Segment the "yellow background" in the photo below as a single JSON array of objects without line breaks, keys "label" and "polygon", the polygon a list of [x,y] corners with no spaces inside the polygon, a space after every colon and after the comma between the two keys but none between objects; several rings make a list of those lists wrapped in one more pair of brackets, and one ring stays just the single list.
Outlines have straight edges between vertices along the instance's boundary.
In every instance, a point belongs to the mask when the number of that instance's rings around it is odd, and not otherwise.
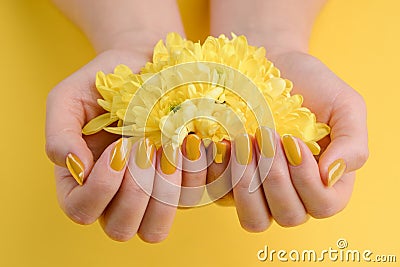
[{"label": "yellow background", "polygon": [[[396,254],[400,262],[400,232],[399,228],[400,176],[398,168],[400,164],[399,88],[400,38],[400,2],[396,0],[331,0],[317,20],[311,42],[311,52],[320,58],[339,75],[365,96],[369,111],[370,157],[368,163],[359,172],[353,197],[346,210],[332,218],[321,220],[312,220],[300,227],[285,229],[275,224],[266,232],[259,234],[250,234],[240,228],[234,209],[218,207],[214,205],[198,209],[179,211],[170,236],[165,242],[155,245],[147,244],[136,238],[126,243],[118,243],[106,238],[97,223],[87,227],[74,224],[60,210],[56,200],[52,166],[44,152],[45,99],[48,91],[61,80],[91,59],[95,54],[84,36],[46,0],[0,0],[0,83],[2,123],[1,127],[0,164],[1,179],[0,192],[0,266],[203,266],[277,266],[280,262],[259,262],[255,254],[266,245],[274,249],[325,249],[330,246],[335,247],[336,239],[343,237],[347,239],[350,249],[369,249],[378,254]],[[193,39],[204,38],[207,26],[207,2],[180,0],[187,28],[193,32],[187,35]],[[324,262],[329,266],[334,263]]]}]

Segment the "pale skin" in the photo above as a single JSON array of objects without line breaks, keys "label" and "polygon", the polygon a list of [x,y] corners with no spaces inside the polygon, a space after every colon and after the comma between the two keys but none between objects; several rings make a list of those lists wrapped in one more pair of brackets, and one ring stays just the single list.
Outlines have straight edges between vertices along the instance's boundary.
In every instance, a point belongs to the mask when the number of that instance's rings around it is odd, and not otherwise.
[{"label": "pale skin", "polygon": [[[58,199],[61,207],[72,220],[80,224],[90,224],[98,220],[108,236],[114,240],[125,241],[138,234],[145,242],[160,242],[168,236],[176,211],[176,206],[164,204],[151,197],[137,185],[130,175],[139,175],[128,171],[126,165],[118,172],[110,167],[110,154],[118,137],[102,132],[95,135],[82,137],[81,132],[83,126],[92,118],[104,112],[95,101],[100,97],[94,86],[96,71],[111,72],[116,65],[123,63],[136,72],[150,59],[153,45],[172,31],[185,35],[176,2],[172,0],[151,0],[147,1],[125,0],[114,1],[106,0],[69,1],[54,0],[55,4],[83,30],[98,53],[95,59],[56,86],[49,94],[46,129],[46,150],[51,160],[56,164],[55,173]],[[252,232],[260,232],[268,228],[273,220],[283,226],[294,226],[304,223],[310,215],[316,218],[330,217],[343,209],[351,196],[356,170],[364,164],[368,156],[365,104],[361,96],[326,67],[322,62],[308,54],[308,41],[313,23],[325,1],[271,0],[215,0],[210,2],[212,35],[235,33],[246,35],[251,45],[264,46],[267,50],[267,55],[281,70],[284,77],[293,81],[295,85],[294,92],[302,94],[305,99],[304,105],[308,107],[316,114],[319,121],[329,124],[332,129],[331,137],[320,141],[323,151],[318,162],[301,140],[297,140],[303,160],[299,166],[293,166],[288,162],[282,143],[278,142],[271,171],[260,188],[252,194],[245,190],[251,178],[248,174],[257,164],[250,163],[249,168],[233,191],[238,216],[243,228]],[[199,186],[206,182],[206,171],[191,173],[177,171],[163,177],[176,185]],[[169,195],[172,204],[184,201],[182,192],[169,192],[161,188],[153,168],[139,174],[148,177],[147,189],[154,195]],[[86,180],[83,186],[79,186],[65,167],[65,159],[69,153],[75,153],[84,164]],[[347,166],[345,173],[337,183],[328,188],[328,168],[336,159],[343,159]],[[133,144],[127,165],[134,170],[137,144]],[[161,150],[159,150],[153,160],[154,167],[162,174],[159,165]],[[208,173],[218,173],[220,166],[212,165]],[[179,159],[180,163],[190,168],[191,161]],[[201,145],[201,160],[206,156],[205,147]],[[232,169],[238,163],[233,155],[231,159]],[[260,157],[256,153],[253,158]]]}]

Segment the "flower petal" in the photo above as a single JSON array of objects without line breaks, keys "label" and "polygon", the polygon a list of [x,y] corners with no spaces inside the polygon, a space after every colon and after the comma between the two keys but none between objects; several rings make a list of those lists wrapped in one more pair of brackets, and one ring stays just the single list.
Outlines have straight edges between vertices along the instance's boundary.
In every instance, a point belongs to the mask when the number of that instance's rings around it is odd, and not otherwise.
[{"label": "flower petal", "polygon": [[118,120],[118,118],[116,117],[111,117],[111,114],[109,113],[105,113],[91,120],[86,124],[82,130],[82,133],[85,135],[89,135],[94,134],[100,131],[105,127],[109,125]]}]

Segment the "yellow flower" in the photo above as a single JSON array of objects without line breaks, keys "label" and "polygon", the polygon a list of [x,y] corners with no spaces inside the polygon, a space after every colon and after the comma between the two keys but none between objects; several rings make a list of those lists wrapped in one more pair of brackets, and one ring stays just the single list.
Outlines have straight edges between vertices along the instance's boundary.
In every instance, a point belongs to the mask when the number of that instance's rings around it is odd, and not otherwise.
[{"label": "yellow flower", "polygon": [[[176,33],[167,34],[166,42],[159,41],[154,48],[153,61],[146,64],[139,74],[133,74],[129,68],[123,65],[117,66],[112,74],[97,73],[96,86],[102,97],[97,103],[108,112],[91,120],[83,129],[83,134],[93,134],[103,129],[113,133],[139,137],[146,136],[159,147],[166,142],[171,142],[176,148],[180,145],[187,134],[193,132],[200,136],[205,142],[230,140],[236,132],[244,131],[253,135],[258,126],[266,121],[256,120],[265,101],[269,106],[277,132],[281,135],[291,134],[303,140],[311,149],[314,154],[319,154],[320,148],[316,142],[329,134],[330,128],[325,124],[317,122],[315,116],[309,109],[302,107],[303,99],[301,95],[290,95],[293,85],[289,80],[280,77],[280,72],[266,57],[265,49],[248,45],[247,40],[244,36],[232,35],[232,40],[221,34],[218,38],[210,37],[201,45],[184,39]],[[258,95],[246,90],[250,82],[256,86]],[[118,125],[110,127],[114,122]],[[237,74],[245,75],[246,79]],[[216,63],[210,65],[204,62]]]}]

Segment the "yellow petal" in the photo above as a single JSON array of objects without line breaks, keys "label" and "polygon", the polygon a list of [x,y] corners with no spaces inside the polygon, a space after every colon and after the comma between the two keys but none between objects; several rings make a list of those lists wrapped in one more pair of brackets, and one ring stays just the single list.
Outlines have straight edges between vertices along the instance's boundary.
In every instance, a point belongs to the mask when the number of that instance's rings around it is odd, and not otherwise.
[{"label": "yellow petal", "polygon": [[121,64],[119,65],[114,69],[114,73],[126,79],[127,78],[132,74],[132,72],[130,68],[125,65]]},{"label": "yellow petal", "polygon": [[98,71],[100,72],[97,72],[96,77],[96,87],[101,86],[105,86],[106,84],[106,79],[105,75],[102,71]]},{"label": "yellow petal", "polygon": [[274,77],[272,78],[266,82],[267,85],[269,90],[268,91],[268,92],[272,98],[275,98],[282,94],[286,87],[286,82],[285,80],[281,78]]},{"label": "yellow petal", "polygon": [[106,76],[106,83],[110,88],[118,86],[124,82],[123,78],[121,76],[114,74],[111,73]]},{"label": "yellow petal", "polygon": [[89,135],[94,134],[100,131],[105,127],[109,125],[118,120],[118,118],[116,117],[112,118],[110,115],[110,113],[105,113],[91,120],[86,124],[82,130],[82,133],[85,135]]},{"label": "yellow petal", "polygon": [[111,110],[111,103],[102,99],[97,99],[97,101],[98,105],[102,107],[105,110],[110,112]]},{"label": "yellow petal", "polygon": [[119,135],[129,136],[133,136],[135,135],[132,129],[132,127],[130,124],[129,126],[115,127],[105,127],[104,130],[111,133]]},{"label": "yellow petal", "polygon": [[103,98],[103,99],[107,101],[112,102],[113,97],[117,95],[117,93],[116,91],[111,89],[107,87],[102,85],[98,85],[97,88],[98,91]]},{"label": "yellow petal", "polygon": [[317,130],[317,134],[316,135],[315,140],[320,140],[326,136],[330,133],[330,127],[327,125],[323,123],[316,123]]}]

